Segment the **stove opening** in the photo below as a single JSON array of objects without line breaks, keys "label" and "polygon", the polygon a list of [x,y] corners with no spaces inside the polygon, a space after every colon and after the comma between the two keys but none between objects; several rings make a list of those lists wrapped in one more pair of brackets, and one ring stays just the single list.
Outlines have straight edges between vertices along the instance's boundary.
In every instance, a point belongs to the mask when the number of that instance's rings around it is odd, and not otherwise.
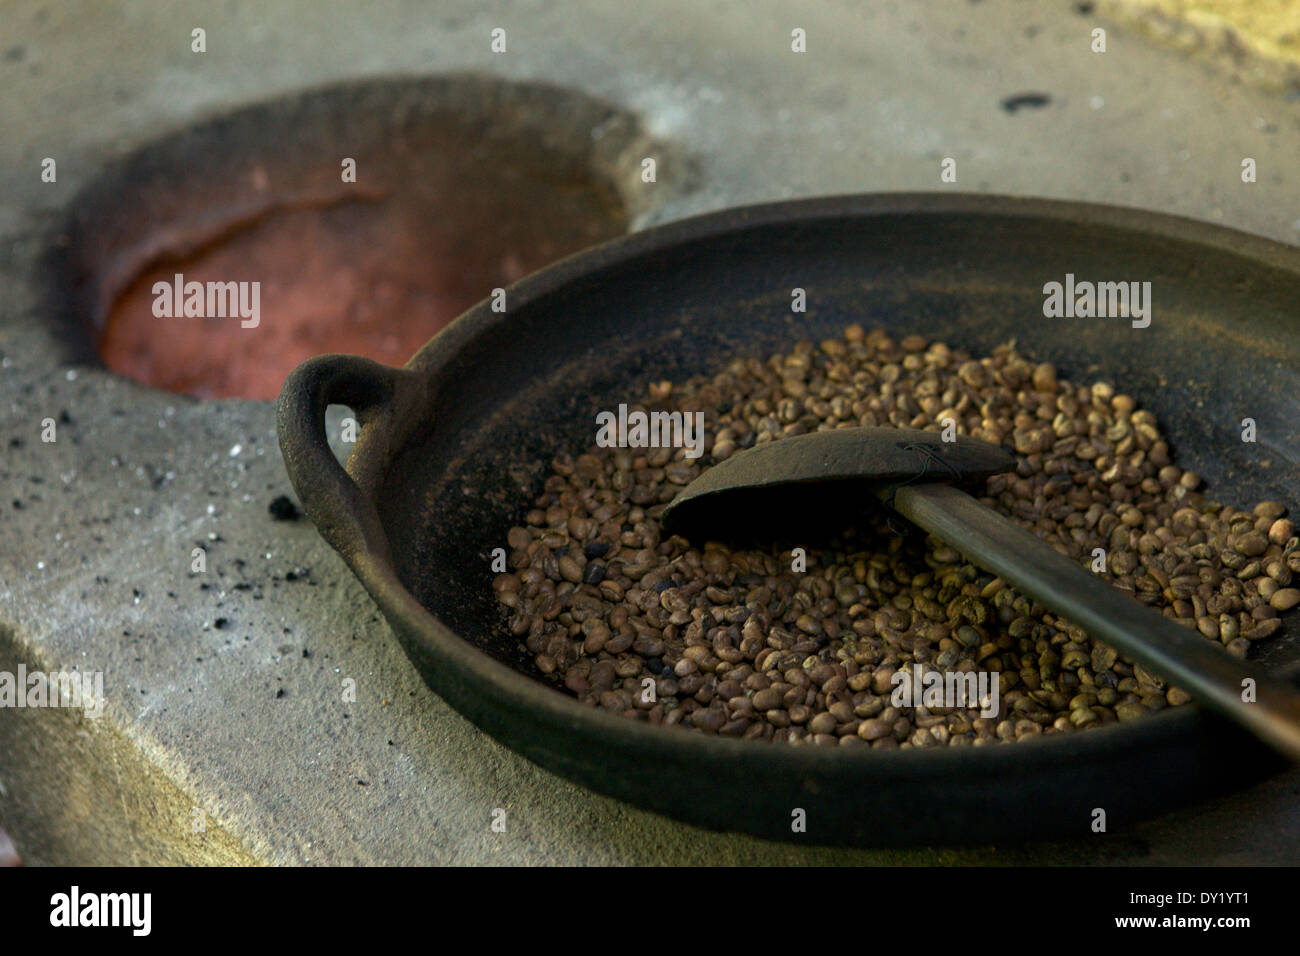
[{"label": "stove opening", "polygon": [[[147,385],[204,398],[274,399],[292,368],[315,354],[346,351],[398,366],[463,310],[556,259],[628,231],[632,222],[672,194],[685,165],[671,149],[650,139],[634,116],[582,95],[548,86],[463,76],[351,84],[260,105],[177,134],[130,157],[101,179],[77,206],[69,243],[77,311],[89,316],[96,352],[108,368]],[[655,182],[642,176],[645,158],[655,158]]]}]

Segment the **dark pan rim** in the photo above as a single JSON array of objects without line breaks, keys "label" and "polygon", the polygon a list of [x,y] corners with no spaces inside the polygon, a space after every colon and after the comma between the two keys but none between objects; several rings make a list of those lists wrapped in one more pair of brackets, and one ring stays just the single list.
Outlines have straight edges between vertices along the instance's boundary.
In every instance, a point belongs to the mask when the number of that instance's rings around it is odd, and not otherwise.
[{"label": "dark pan rim", "polygon": [[[1111,724],[1091,730],[978,747],[894,750],[881,754],[867,748],[785,747],[646,725],[584,704],[500,662],[442,623],[402,585],[388,555],[363,545],[339,551],[390,620],[415,641],[431,666],[431,685],[453,678],[491,690],[553,727],[579,732],[594,739],[616,738],[622,747],[663,758],[665,751],[690,762],[739,765],[759,759],[774,770],[830,775],[839,767],[872,768],[889,777],[960,775],[977,779],[1013,771],[1086,766],[1087,759],[1114,759],[1118,754],[1185,744],[1198,729],[1223,722],[1193,704],[1170,708],[1137,721]],[[572,283],[599,281],[602,272],[653,252],[773,226],[836,221],[847,223],[874,217],[908,214],[1027,219],[1069,226],[1102,227],[1155,239],[1172,240],[1292,273],[1300,290],[1300,249],[1220,225],[1140,209],[1060,200],[963,193],[885,193],[841,195],[759,204],[693,216],[600,244],[561,260],[509,287],[511,311],[498,314],[486,299],[469,309],[420,349],[404,367],[424,389],[440,373],[453,367],[459,354],[477,338],[500,329],[522,311],[537,307]],[[347,468],[366,499],[373,502],[389,462],[400,448],[381,428],[363,428]]]}]

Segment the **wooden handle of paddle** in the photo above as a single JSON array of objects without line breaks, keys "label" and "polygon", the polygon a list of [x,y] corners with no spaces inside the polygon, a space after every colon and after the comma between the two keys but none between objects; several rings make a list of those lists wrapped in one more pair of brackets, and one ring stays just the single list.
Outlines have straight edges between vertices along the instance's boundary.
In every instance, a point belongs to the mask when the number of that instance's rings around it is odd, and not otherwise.
[{"label": "wooden handle of paddle", "polygon": [[[1149,608],[1082,567],[1034,535],[957,488],[939,483],[919,483],[894,487],[892,505],[901,515],[955,547],[976,565],[1000,576],[1031,598],[1131,657],[1171,684],[1183,689],[1199,702],[1234,721],[1294,761],[1300,762],[1300,690],[1255,664],[1233,658],[1221,646]],[[1242,699],[1252,687],[1254,700]]]}]

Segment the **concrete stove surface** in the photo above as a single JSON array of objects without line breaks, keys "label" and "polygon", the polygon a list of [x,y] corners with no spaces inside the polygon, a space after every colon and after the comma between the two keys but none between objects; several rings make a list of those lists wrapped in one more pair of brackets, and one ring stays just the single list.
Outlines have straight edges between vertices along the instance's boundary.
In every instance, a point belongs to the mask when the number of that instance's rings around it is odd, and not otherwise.
[{"label": "concrete stove surface", "polygon": [[[1299,235],[1300,100],[1251,88],[1066,2],[722,2],[564,3],[389,0],[354,6],[310,1],[101,5],[11,0],[0,34],[0,389],[3,497],[0,525],[0,665],[103,671],[107,703],[102,720],[54,709],[0,711],[0,819],[28,863],[258,862],[263,863],[1300,863],[1300,771],[1125,831],[1047,845],[852,853],[701,832],[594,795],[538,769],[487,738],[426,690],[360,586],[306,521],[272,521],[267,503],[288,491],[269,402],[200,401],[152,390],[72,360],[77,346],[42,312],[37,262],[76,193],[106,164],[149,140],[249,102],[349,78],[471,70],[568,86],[637,112],[651,131],[700,157],[699,187],[662,204],[634,226],[741,203],[838,192],[954,188],[1129,204],[1211,220],[1293,243]],[[939,182],[942,158],[958,159],[956,187]],[[1027,92],[1046,96],[1012,111],[1002,101]],[[1241,182],[1242,158],[1258,161],[1258,183]],[[793,28],[807,30],[807,54],[790,52]],[[191,572],[192,548],[207,549],[207,572]],[[1108,52],[1092,53],[1090,32],[1108,31]],[[206,30],[207,53],[191,53],[191,30]],[[507,53],[492,53],[490,32],[507,30]],[[57,158],[57,182],[41,181],[43,158]],[[57,441],[41,441],[44,419],[56,420]],[[357,699],[344,703],[339,686],[353,677]],[[506,810],[506,832],[493,831],[495,809]]]}]

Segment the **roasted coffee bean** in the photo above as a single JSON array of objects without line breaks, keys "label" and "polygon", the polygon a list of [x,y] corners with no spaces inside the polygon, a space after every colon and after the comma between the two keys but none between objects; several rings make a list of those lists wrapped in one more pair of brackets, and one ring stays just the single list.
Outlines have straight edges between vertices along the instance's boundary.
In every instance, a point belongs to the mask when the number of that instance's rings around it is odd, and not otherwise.
[{"label": "roasted coffee bean", "polygon": [[1288,611],[1300,604],[1300,589],[1292,588],[1286,588],[1275,591],[1269,600],[1270,606],[1279,611]]},{"label": "roasted coffee bean", "polygon": [[[914,334],[901,338],[851,325],[840,338],[795,344],[784,356],[736,359],[712,375],[654,385],[634,409],[705,412],[704,461],[673,447],[598,449],[556,459],[530,511],[506,535],[509,569],[492,580],[505,629],[526,649],[541,675],[583,701],[629,717],[716,734],[811,746],[868,745],[875,749],[979,746],[1133,720],[1189,698],[967,561],[952,545],[925,535],[898,536],[880,516],[819,549],[807,549],[796,571],[789,543],[743,551],[664,536],[657,520],[663,505],[705,468],[746,448],[823,428],[865,425],[957,430],[1020,452],[1017,469],[987,481],[982,500],[1085,566],[1105,549],[1104,575],[1113,585],[1240,657],[1282,629],[1282,616],[1300,606],[1300,540],[1282,502],[1262,502],[1248,512],[1215,504],[1205,496],[1200,476],[1175,465],[1155,417],[1108,382],[1072,383],[1006,345],[981,358]],[[978,700],[907,701],[899,695],[919,665],[940,675],[997,673],[1001,688],[1000,714],[985,718]],[[655,701],[642,697],[645,678],[654,682]]]}]

